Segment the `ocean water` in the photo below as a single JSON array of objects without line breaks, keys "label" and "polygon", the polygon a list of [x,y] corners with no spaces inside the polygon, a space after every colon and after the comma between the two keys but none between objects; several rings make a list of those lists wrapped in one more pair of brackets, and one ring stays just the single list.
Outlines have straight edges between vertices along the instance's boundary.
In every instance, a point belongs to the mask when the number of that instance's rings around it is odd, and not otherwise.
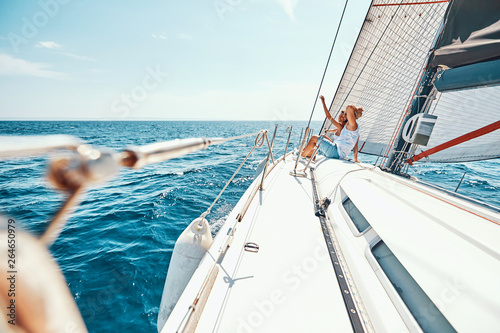
[{"label": "ocean water", "polygon": [[[50,250],[60,266],[89,331],[94,332],[156,332],[156,323],[164,282],[175,241],[188,224],[207,209],[254,145],[254,136],[210,147],[206,150],[190,154],[182,158],[148,166],[140,170],[123,169],[109,182],[89,189],[68,221],[63,231]],[[119,151],[131,145],[141,145],[178,138],[199,137],[231,137],[268,128],[272,137],[275,122],[48,122],[0,122],[0,135],[22,135],[67,134],[75,136],[94,146]],[[49,156],[35,157],[0,161],[0,213],[13,218],[26,229],[39,236],[45,229],[48,221],[63,201],[64,196],[52,188],[45,177]],[[452,164],[421,164],[410,168],[409,173],[423,180],[453,191],[466,171],[465,179],[457,192],[485,202],[500,207],[500,159],[480,162]],[[265,147],[254,152],[207,217],[215,234],[240,197],[253,180],[257,166],[266,155]],[[283,155],[287,138],[284,133],[287,125],[294,125],[289,147],[296,147],[305,122],[279,123],[276,139],[275,155]],[[360,155],[361,161],[374,161],[373,157]],[[312,127],[318,129],[321,124],[317,121]]]}]

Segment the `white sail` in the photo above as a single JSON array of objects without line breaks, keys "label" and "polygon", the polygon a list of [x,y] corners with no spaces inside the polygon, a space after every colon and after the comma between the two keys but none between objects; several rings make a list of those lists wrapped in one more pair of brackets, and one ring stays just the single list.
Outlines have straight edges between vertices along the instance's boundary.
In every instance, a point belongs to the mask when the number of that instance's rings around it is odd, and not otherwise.
[{"label": "white sail", "polygon": [[[387,0],[373,1],[329,111],[335,116],[350,103],[366,110],[360,121],[360,152],[381,156],[388,156],[412,99],[417,95],[416,90],[449,1],[414,0],[409,1]],[[419,153],[476,130],[500,120],[500,87],[487,87],[472,90],[438,93],[429,111],[438,117],[430,140],[427,146],[415,146],[415,154]],[[488,134],[447,149],[425,158],[420,161],[447,162],[457,162],[479,160],[500,157],[500,130]],[[325,129],[330,125],[327,121]]]},{"label": "white sail", "polygon": [[370,8],[336,93],[330,110],[333,116],[348,105],[353,104],[364,109],[365,113],[360,120],[360,141],[361,152],[378,155],[385,155],[392,138],[406,110],[426,61],[448,3],[447,1],[413,0],[404,1],[396,0],[374,0]]},{"label": "white sail", "polygon": [[[489,87],[484,88],[443,93],[438,95],[431,108],[430,113],[438,117],[428,145],[424,147],[418,146],[415,154],[419,153],[486,126],[500,120],[500,87]],[[420,162],[462,162],[488,159],[500,157],[500,129],[441,151],[424,158]]]}]

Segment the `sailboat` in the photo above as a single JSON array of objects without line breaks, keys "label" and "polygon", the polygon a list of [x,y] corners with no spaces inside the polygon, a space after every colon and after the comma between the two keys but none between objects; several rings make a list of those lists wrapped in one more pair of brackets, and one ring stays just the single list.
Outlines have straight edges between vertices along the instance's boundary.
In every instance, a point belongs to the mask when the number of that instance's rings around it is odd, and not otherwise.
[{"label": "sailboat", "polygon": [[[362,106],[366,113],[360,120],[359,152],[379,156],[374,165],[318,157],[302,161],[300,154],[304,141],[298,150],[268,164],[242,197],[213,241],[206,231],[207,225],[202,216],[190,225],[177,241],[166,281],[158,322],[158,332],[493,332],[499,330],[500,288],[497,281],[500,274],[500,209],[421,182],[406,175],[405,169],[414,162],[462,162],[500,157],[499,77],[500,73],[500,2],[494,1],[373,0],[329,110],[333,117],[348,105]],[[325,134],[332,124],[326,120],[320,133]]]},{"label": "sailboat", "polygon": [[[300,154],[310,134],[309,126],[304,132],[299,147],[278,157],[273,155],[273,139],[266,130],[255,134],[255,147],[267,147],[269,151],[256,176],[213,239],[205,216],[210,209],[192,222],[177,240],[167,275],[158,317],[158,332],[496,332],[500,326],[500,288],[497,281],[500,274],[500,209],[423,182],[405,173],[411,163],[473,161],[500,157],[499,105],[500,59],[500,2],[493,0],[373,0],[329,109],[334,118],[348,105],[362,106],[366,113],[360,120],[360,153],[378,156],[374,164],[324,158],[316,152],[310,159],[302,159]],[[122,167],[137,168],[184,155],[229,140],[220,138],[187,139],[130,148],[118,154],[100,151],[72,137],[52,136],[44,138],[13,138],[0,148],[0,158],[37,154],[58,149],[74,150],[77,156],[55,159],[49,168],[49,180],[69,193],[66,203],[40,240],[19,232],[15,236],[23,243],[23,253],[14,253],[30,260],[19,260],[22,270],[45,273],[16,275],[17,271],[11,270],[24,293],[44,306],[23,309],[24,329],[31,331],[39,330],[85,332],[86,328],[66,285],[46,249],[57,237],[71,208],[75,205],[85,186],[105,180]],[[1,232],[6,240],[14,220],[7,220]],[[332,123],[325,121],[319,134],[326,134]],[[0,330],[8,332],[11,328],[2,321]],[[9,300],[2,295],[0,304],[7,307]]]}]

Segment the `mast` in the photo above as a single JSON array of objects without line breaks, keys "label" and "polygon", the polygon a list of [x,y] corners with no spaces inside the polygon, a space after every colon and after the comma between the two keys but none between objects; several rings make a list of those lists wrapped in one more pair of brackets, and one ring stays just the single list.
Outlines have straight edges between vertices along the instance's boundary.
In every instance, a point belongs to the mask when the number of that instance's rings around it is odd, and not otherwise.
[{"label": "mast", "polygon": [[[430,66],[431,57],[443,31],[445,24],[444,20],[439,29],[430,52],[427,57],[426,67],[425,68],[411,103],[402,122],[393,147],[386,164],[386,168],[392,173],[396,174],[400,174],[403,167],[407,160],[407,156],[411,149],[412,145],[403,139],[404,129],[404,125],[409,119],[417,114],[426,112],[430,107],[437,91],[434,86],[434,81],[439,68]],[[454,0],[450,0],[449,9]]]},{"label": "mast", "polygon": [[[440,103],[446,100],[444,106],[436,105],[433,111],[434,116],[443,116],[440,129],[441,136],[435,140],[431,140],[427,150],[419,154],[422,158],[480,136],[484,136],[500,128],[498,117],[498,106],[493,103],[500,94],[500,62],[499,57],[500,37],[500,2],[496,0],[471,1],[465,0],[450,0],[440,28],[427,59],[426,66],[402,124],[406,124],[416,114],[428,112],[436,94],[440,92]],[[500,133],[498,132],[476,143],[462,146],[446,156],[441,156],[433,161],[464,161],[500,157],[500,150],[496,144]],[[405,141],[411,129],[409,125],[400,127],[386,166],[391,173],[400,174],[404,164],[412,157],[408,155],[413,144]],[[462,119],[467,111],[461,104],[463,100],[481,110],[481,120],[470,125],[465,124],[456,129],[454,124]],[[464,91],[475,89],[474,97]]]},{"label": "mast", "polygon": [[[414,97],[402,123],[403,125],[412,117],[417,114],[426,112],[429,109],[436,92],[433,82],[438,70],[437,68],[427,68],[424,72]],[[393,150],[387,162],[386,167],[393,173],[400,174],[412,145],[403,139],[404,126],[401,126],[396,139]]]}]

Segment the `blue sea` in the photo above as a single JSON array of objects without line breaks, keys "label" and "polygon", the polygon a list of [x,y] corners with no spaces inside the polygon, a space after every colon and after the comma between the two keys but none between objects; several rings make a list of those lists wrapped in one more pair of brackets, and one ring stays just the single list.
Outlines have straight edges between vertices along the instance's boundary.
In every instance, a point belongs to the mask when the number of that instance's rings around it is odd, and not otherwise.
[{"label": "blue sea", "polygon": [[[116,177],[104,184],[88,189],[75,212],[71,216],[61,234],[50,250],[58,263],[90,332],[156,332],[156,322],[165,279],[175,241],[188,224],[207,209],[254,145],[255,136],[214,146],[181,158],[145,167],[139,170],[122,169]],[[273,135],[275,122],[131,121],[127,122],[33,121],[0,121],[0,135],[28,135],[63,134],[73,135],[96,147],[118,151],[132,145],[137,146],[177,138],[200,137],[231,137],[266,129]],[[45,229],[49,220],[63,202],[64,195],[52,188],[46,179],[49,155],[0,161],[0,213],[13,218],[33,234],[40,235]],[[500,159],[468,163],[446,164],[420,164],[410,168],[409,173],[423,180],[453,191],[466,173],[458,192],[500,208]],[[253,180],[258,165],[267,153],[264,147],[253,153],[207,217],[215,234],[240,197]],[[279,123],[276,139],[275,155],[283,155],[287,138],[284,133],[287,126],[293,125],[290,148],[296,147],[306,122]],[[376,161],[372,156],[360,155],[362,161]],[[312,127],[318,129],[322,123],[316,122]]]}]

